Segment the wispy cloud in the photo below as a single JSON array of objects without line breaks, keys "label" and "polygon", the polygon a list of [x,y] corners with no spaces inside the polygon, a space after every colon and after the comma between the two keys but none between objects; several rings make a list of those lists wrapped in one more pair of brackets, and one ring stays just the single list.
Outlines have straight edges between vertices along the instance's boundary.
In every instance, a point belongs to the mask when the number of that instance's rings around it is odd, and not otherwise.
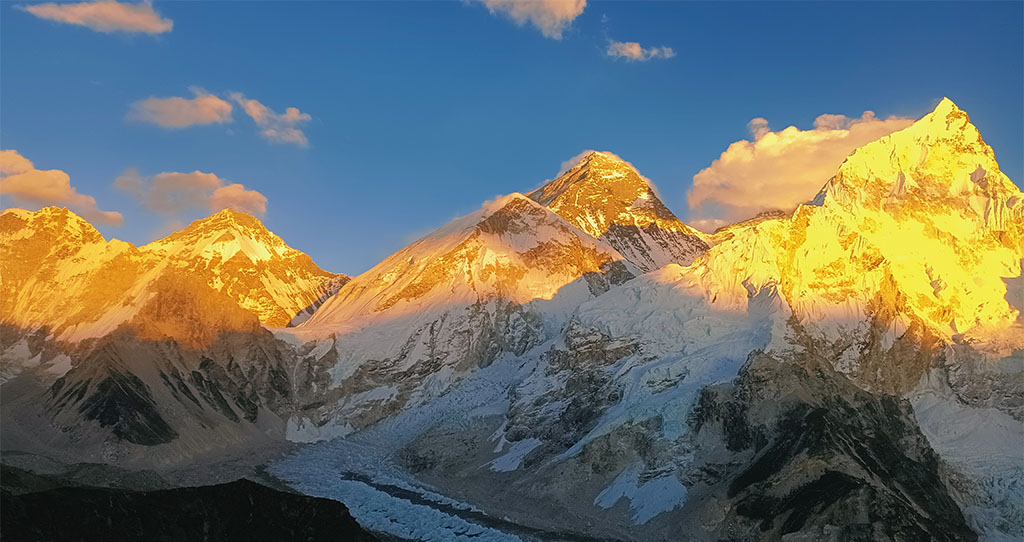
[{"label": "wispy cloud", "polygon": [[62,170],[39,170],[34,167],[33,163],[14,150],[0,150],[0,195],[6,195],[20,205],[28,207],[41,207],[47,205],[57,205],[71,208],[86,219],[90,221],[114,225],[122,224],[123,218],[120,212],[99,210],[95,198],[78,192],[70,183],[70,176]]},{"label": "wispy cloud", "polygon": [[788,210],[811,199],[840,166],[845,157],[860,146],[911,125],[912,119],[899,117],[877,118],[873,112],[867,111],[859,118],[828,114],[817,117],[812,130],[801,130],[793,126],[773,132],[765,118],[753,118],[747,125],[753,139],[733,142],[712,164],[695,175],[692,188],[688,194],[691,222],[696,226],[704,225],[708,229],[752,217],[761,211],[777,209]]},{"label": "wispy cloud", "polygon": [[586,6],[586,0],[481,0],[492,14],[499,13],[504,14],[520,25],[530,23],[539,29],[544,36],[556,40],[561,39],[565,30],[569,27],[573,20],[583,12]]},{"label": "wispy cloud", "polygon": [[624,58],[631,61],[648,61],[654,59],[668,59],[677,55],[672,48],[666,46],[646,48],[642,47],[638,42],[621,42],[611,41],[606,51],[607,56],[615,58]]},{"label": "wispy cloud", "polygon": [[248,98],[242,92],[229,92],[226,100],[199,87],[190,87],[193,98],[175,97],[151,97],[131,103],[126,120],[151,123],[167,129],[180,129],[199,125],[232,123],[233,101],[252,119],[259,129],[260,136],[271,143],[292,144],[304,147],[308,146],[308,140],[305,133],[298,127],[313,118],[295,107],[287,107],[283,113],[278,113],[257,100]]},{"label": "wispy cloud", "polygon": [[267,140],[274,143],[290,143],[304,147],[308,145],[308,141],[304,133],[296,126],[311,120],[311,116],[294,107],[288,107],[283,114],[277,113],[255,99],[246,98],[242,93],[234,92],[230,94],[230,98],[242,107],[245,111],[261,129],[260,134]]},{"label": "wispy cloud", "polygon": [[18,7],[40,18],[68,24],[83,26],[99,32],[110,33],[115,32],[159,34],[171,31],[173,27],[173,22],[154,11],[151,2],[131,3],[124,3],[112,0],[100,0],[102,1],[71,3],[42,3]]},{"label": "wispy cloud", "polygon": [[152,123],[165,128],[174,129],[180,129],[196,125],[229,123],[233,120],[231,115],[233,108],[230,103],[197,87],[189,87],[194,98],[170,97],[162,98],[152,97],[132,103],[127,118],[135,121]]},{"label": "wispy cloud", "polygon": [[149,178],[143,177],[136,169],[128,169],[114,181],[115,187],[131,195],[153,212],[168,215],[177,215],[191,209],[200,208],[215,212],[225,208],[230,208],[257,216],[264,216],[266,209],[267,198],[257,191],[247,189],[240,183],[227,183],[215,174],[196,171],[188,173],[174,172],[160,173]]}]

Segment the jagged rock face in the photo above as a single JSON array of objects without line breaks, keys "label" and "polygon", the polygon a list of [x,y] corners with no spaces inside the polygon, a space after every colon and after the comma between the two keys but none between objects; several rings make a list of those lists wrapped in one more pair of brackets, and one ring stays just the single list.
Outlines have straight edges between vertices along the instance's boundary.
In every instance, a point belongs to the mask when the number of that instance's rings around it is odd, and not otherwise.
[{"label": "jagged rock face", "polygon": [[837,368],[869,388],[904,394],[916,384],[941,346],[959,340],[983,341],[998,357],[1024,347],[1024,336],[1014,324],[1021,312],[1007,299],[1007,278],[1020,276],[1024,245],[1024,196],[999,170],[991,151],[962,111],[946,99],[933,112],[911,126],[858,149],[843,164],[812,204],[799,207],[792,216],[754,221],[723,230],[715,235],[716,245],[692,267],[707,287],[742,302],[748,290],[776,284],[795,314],[794,341],[834,361]]},{"label": "jagged rock face", "polygon": [[76,326],[103,325],[101,321],[105,315],[116,311],[119,304],[129,295],[135,280],[144,270],[139,251],[130,244],[114,240],[109,243],[88,223],[70,211],[49,207],[34,213],[17,209],[9,209],[0,214],[0,273],[4,277],[0,302],[0,321],[14,329],[29,331],[45,326],[56,334],[73,333]]},{"label": "jagged rock face", "polygon": [[[41,406],[63,436],[54,439],[43,432],[37,436],[16,424],[8,434],[28,447],[47,446],[56,451],[72,445],[81,457],[100,455],[106,460],[133,462],[150,454],[178,459],[216,452],[250,441],[283,437],[283,419],[293,412],[293,393],[289,372],[294,363],[294,354],[262,327],[254,314],[231,302],[231,297],[208,287],[202,279],[180,271],[152,282],[146,301],[132,320],[103,337],[64,347],[63,355],[69,358],[69,370],[51,384],[41,398],[31,395],[6,407],[25,414],[13,418],[29,419],[32,411]],[[162,452],[150,452],[138,448],[168,445]]]},{"label": "jagged rock face", "polygon": [[689,478],[690,500],[683,512],[684,524],[725,540],[763,539],[850,540],[974,540],[978,538],[970,529],[942,480],[940,461],[917,426],[910,404],[896,397],[869,393],[853,385],[826,361],[798,356],[784,361],[756,352],[735,382],[705,389],[693,412],[693,444],[696,459]]},{"label": "jagged rock face", "polygon": [[[55,318],[55,309],[24,292],[42,292],[33,274],[14,271],[14,301],[1,307],[33,325],[27,332],[4,318],[4,355],[32,359],[38,374],[65,375],[42,396],[50,417],[97,457],[130,456],[131,446],[110,446],[111,439],[155,451],[213,441],[245,445],[258,435],[321,443],[305,447],[313,464],[340,464],[370,446],[374,465],[395,462],[448,495],[531,526],[633,540],[673,539],[681,530],[720,539],[972,539],[972,532],[1020,536],[1022,473],[1009,447],[1024,435],[1021,300],[1013,294],[1024,261],[1023,196],[1000,172],[992,154],[962,112],[946,100],[924,119],[853,153],[815,200],[789,214],[766,216],[722,229],[706,240],[677,221],[634,169],[607,153],[591,153],[562,177],[530,195],[509,195],[430,234],[343,285],[334,276],[283,312],[294,327],[267,332],[261,325],[287,303],[254,290],[254,276],[283,276],[259,262],[293,261],[297,285],[309,268],[242,218],[227,213],[146,248],[108,243],[68,217],[28,228],[31,214],[9,212],[0,217],[5,250],[83,292],[80,310],[103,317]],[[77,350],[62,350],[44,339],[50,334],[81,339]],[[52,257],[72,262],[108,262],[99,267],[46,266]],[[5,402],[5,435],[24,436],[26,427],[10,426]],[[303,472],[301,459],[292,459],[285,473]],[[156,256],[173,263],[148,268]],[[14,407],[39,400],[25,396]]]},{"label": "jagged rock face", "polygon": [[592,151],[557,179],[529,194],[531,198],[550,209],[593,237],[606,241],[645,273],[670,263],[688,265],[708,248],[700,232],[684,224],[662,203],[650,181],[639,174],[632,166],[611,153]]},{"label": "jagged rock face", "polygon": [[408,314],[419,314],[463,303],[470,304],[500,298],[522,303],[537,299],[550,299],[565,285],[586,273],[601,272],[601,267],[624,258],[615,250],[578,230],[556,215],[520,194],[514,194],[492,202],[476,213],[458,219],[394,254],[347,284],[308,321],[302,325],[302,329],[323,329],[351,325],[365,325],[367,321],[386,320]]}]

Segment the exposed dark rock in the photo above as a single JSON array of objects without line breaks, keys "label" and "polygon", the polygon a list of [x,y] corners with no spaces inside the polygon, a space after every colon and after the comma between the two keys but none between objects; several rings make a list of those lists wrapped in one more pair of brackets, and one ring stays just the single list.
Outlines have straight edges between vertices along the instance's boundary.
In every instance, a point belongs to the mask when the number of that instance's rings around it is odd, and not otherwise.
[{"label": "exposed dark rock", "polygon": [[154,445],[169,442],[178,436],[160,414],[148,388],[136,375],[124,373],[111,369],[105,378],[97,383],[91,394],[82,400],[81,390],[86,390],[88,382],[79,389],[80,411],[86,419],[98,421],[102,427],[109,427],[118,438],[141,445]]},{"label": "exposed dark rock", "polygon": [[[977,539],[941,479],[939,459],[919,429],[908,402],[900,397],[864,391],[826,364],[802,358],[784,361],[755,351],[735,382],[705,389],[694,412],[693,423],[697,441],[703,444],[706,477],[693,493],[718,496],[709,505],[730,510],[720,528],[734,536],[775,540],[792,533],[830,537],[836,540],[923,540],[956,541]],[[716,438],[723,439],[729,454],[714,453]]]},{"label": "exposed dark rock", "polygon": [[66,487],[19,495],[3,490],[0,526],[5,541],[146,541],[281,541],[288,540],[369,542],[377,539],[359,526],[341,502],[278,491],[246,479],[220,485],[141,492],[99,488]]}]

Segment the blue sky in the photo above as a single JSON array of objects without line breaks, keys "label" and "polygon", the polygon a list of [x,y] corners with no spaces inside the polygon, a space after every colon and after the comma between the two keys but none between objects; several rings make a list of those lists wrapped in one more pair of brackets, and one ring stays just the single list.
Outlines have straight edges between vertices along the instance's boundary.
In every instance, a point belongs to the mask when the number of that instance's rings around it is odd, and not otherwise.
[{"label": "blue sky", "polygon": [[[970,114],[1007,174],[1019,187],[1024,177],[1024,56],[1022,2],[978,3],[593,3],[565,25],[560,40],[479,2],[155,2],[151,7],[174,28],[158,34],[105,32],[37,17],[9,1],[0,6],[0,148],[15,150],[41,170],[61,169],[78,192],[94,196],[101,209],[122,212],[124,224],[99,226],[103,234],[141,244],[164,234],[174,221],[187,222],[210,212],[199,206],[172,214],[156,212],[113,183],[130,167],[144,180],[162,172],[206,172],[266,196],[265,225],[328,270],[359,273],[415,238],[499,194],[528,191],[556,174],[562,162],[586,149],[610,150],[625,158],[656,183],[667,204],[685,220],[692,215],[686,201],[694,176],[720,156],[732,142],[751,138],[747,123],[764,117],[775,131],[790,125],[809,131],[821,114],[920,117],[946,95]],[[193,85],[234,104],[232,121],[172,129],[127,118],[132,103],[151,97],[190,97]],[[291,106],[312,117],[298,124],[309,145],[269,142],[230,94],[238,91],[282,115]],[[611,40],[672,49],[673,57],[634,61],[607,55]]]}]

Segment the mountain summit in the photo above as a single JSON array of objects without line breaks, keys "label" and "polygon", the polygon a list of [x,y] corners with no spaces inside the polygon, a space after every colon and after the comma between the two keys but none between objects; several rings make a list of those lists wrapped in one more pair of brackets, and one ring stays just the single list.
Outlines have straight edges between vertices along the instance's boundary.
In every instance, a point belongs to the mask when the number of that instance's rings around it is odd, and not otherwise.
[{"label": "mountain summit", "polygon": [[286,326],[299,315],[318,305],[335,292],[350,278],[345,275],[330,273],[319,268],[308,255],[290,247],[279,237],[271,232],[255,217],[230,209],[225,209],[209,217],[194,222],[183,230],[139,248],[143,252],[173,259],[176,265],[204,278],[210,285],[232,297],[244,308],[256,313],[264,324],[274,326]]},{"label": "mountain summit", "polygon": [[610,152],[588,151],[577,163],[554,180],[529,194],[530,198],[547,207],[593,237],[606,241],[641,270],[648,271],[659,268],[668,263],[687,265],[708,248],[701,233],[681,222],[660,200],[652,183],[627,162]]}]

